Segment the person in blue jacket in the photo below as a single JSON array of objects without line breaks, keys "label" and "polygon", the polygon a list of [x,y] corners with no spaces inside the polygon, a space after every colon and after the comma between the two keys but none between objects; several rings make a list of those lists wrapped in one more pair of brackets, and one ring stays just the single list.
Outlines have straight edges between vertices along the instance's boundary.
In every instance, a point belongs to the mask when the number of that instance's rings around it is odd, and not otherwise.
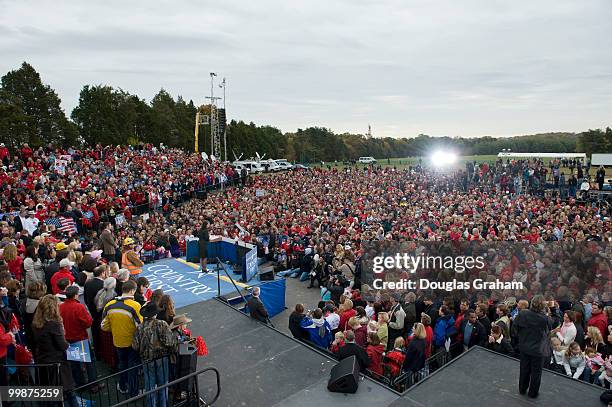
[{"label": "person in blue jacket", "polygon": [[317,346],[328,350],[333,338],[332,331],[328,322],[323,317],[322,309],[318,308],[311,312],[313,313],[302,320],[300,325],[306,332],[308,336],[308,340]]},{"label": "person in blue jacket", "polygon": [[446,340],[457,333],[454,323],[455,321],[452,313],[446,305],[442,305],[439,310],[439,318],[437,318],[433,332],[433,342],[436,349],[444,346]]}]

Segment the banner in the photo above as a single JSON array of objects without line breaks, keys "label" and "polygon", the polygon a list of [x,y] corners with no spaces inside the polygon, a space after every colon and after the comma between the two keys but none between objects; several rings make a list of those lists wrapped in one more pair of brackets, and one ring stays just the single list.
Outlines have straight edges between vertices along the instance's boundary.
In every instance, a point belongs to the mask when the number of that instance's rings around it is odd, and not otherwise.
[{"label": "banner", "polygon": [[91,363],[91,356],[89,344],[89,340],[84,340],[70,344],[66,351],[67,355],[67,360],[72,361],[78,362]]},{"label": "banner", "polygon": [[56,159],[55,161],[54,168],[55,172],[61,175],[65,175],[66,167],[68,162],[65,160],[60,159]]},{"label": "banner", "polygon": [[120,226],[124,224],[125,222],[125,218],[123,214],[119,214],[115,216],[115,222],[117,226]]}]

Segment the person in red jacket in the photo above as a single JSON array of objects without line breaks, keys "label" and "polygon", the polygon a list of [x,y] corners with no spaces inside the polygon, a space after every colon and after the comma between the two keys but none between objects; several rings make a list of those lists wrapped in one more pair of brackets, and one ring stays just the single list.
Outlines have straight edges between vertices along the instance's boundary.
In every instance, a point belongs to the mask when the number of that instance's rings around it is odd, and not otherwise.
[{"label": "person in red jacket", "polygon": [[351,299],[347,299],[339,306],[340,312],[340,316],[339,329],[342,331],[349,329],[348,322],[350,318],[357,315],[356,311],[353,308],[353,304]]},{"label": "person in red jacket", "polygon": [[[456,329],[458,333],[460,330],[461,324],[464,319],[466,315],[465,315],[469,308],[469,300],[466,298],[462,298],[460,302],[460,311],[455,321],[455,329]],[[460,342],[462,338],[460,336],[456,341]]]},{"label": "person in red jacket", "polygon": [[400,336],[401,337],[396,338],[393,345],[393,349],[389,352],[387,354],[388,363],[385,365],[385,369],[390,377],[393,378],[397,377],[401,373],[401,369],[405,359],[405,342],[404,338]]},{"label": "person in red jacket", "polygon": [[[91,327],[93,320],[85,305],[81,304],[78,300],[79,289],[77,285],[73,285],[68,287],[65,291],[66,298],[64,302],[59,305],[60,314],[63,321],[66,341],[72,344],[77,342],[89,340],[87,329]],[[97,374],[94,363],[84,363],[71,361],[70,363],[72,370],[73,376],[78,386],[84,385],[97,379]],[[100,386],[93,386],[95,387],[92,391],[96,392],[100,390]],[[88,373],[85,377],[85,371]],[[89,380],[85,380],[86,376]]]},{"label": "person in red jacket", "polygon": [[8,165],[8,164],[10,160],[10,153],[7,147],[6,147],[4,143],[0,143],[0,160],[4,165]]},{"label": "person in red jacket", "polygon": [[421,323],[424,325],[426,334],[425,343],[426,341],[425,351],[425,355],[426,359],[430,357],[432,348],[433,336],[433,330],[431,326],[431,318],[427,313],[422,313],[421,318]]},{"label": "person in red jacket", "polygon": [[60,290],[57,283],[63,278],[67,278],[70,282],[70,284],[74,283],[75,279],[71,271],[73,264],[71,261],[65,258],[60,261],[59,265],[60,269],[55,273],[53,275],[50,280],[53,294],[59,294]]},{"label": "person in red jacket", "polygon": [[608,327],[608,320],[606,315],[603,311],[603,304],[595,301],[592,305],[592,315],[587,324],[587,326],[591,326],[595,327],[599,329],[602,337],[606,338],[608,333],[607,329]]},{"label": "person in red jacket", "polygon": [[369,332],[368,335],[368,344],[366,348],[366,353],[370,359],[371,363],[368,368],[371,371],[381,376],[383,375],[383,371],[382,366],[383,354],[386,348],[381,344],[377,332]]},{"label": "person in red jacket", "polygon": [[29,146],[27,143],[24,143],[21,149],[20,149],[22,161],[27,162],[30,157],[32,157],[33,153],[33,151]]},{"label": "person in red jacket", "polygon": [[6,373],[8,370],[3,367],[7,365],[6,364],[7,349],[9,345],[15,344],[15,338],[13,332],[5,332],[4,328],[2,324],[0,324],[0,365],[4,368],[0,368],[0,386],[7,386],[8,380]]}]

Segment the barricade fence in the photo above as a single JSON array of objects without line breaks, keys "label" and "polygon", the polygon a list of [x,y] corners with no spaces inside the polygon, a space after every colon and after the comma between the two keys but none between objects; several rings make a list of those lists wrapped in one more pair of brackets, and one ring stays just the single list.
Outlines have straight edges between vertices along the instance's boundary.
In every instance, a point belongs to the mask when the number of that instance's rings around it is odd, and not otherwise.
[{"label": "barricade fence", "polygon": [[[219,371],[216,368],[210,367],[192,373],[173,381],[146,391],[134,397],[122,401],[113,405],[113,407],[142,406],[162,406],[171,405],[175,407],[189,407],[212,406],[216,402],[220,395],[221,388]],[[198,384],[198,376],[211,371],[215,374],[216,388],[215,395],[209,401],[209,397],[203,398],[201,396]],[[173,388],[183,388],[187,389],[185,396],[182,400],[176,400],[164,403],[167,393]]]},{"label": "barricade fence", "polygon": [[[59,363],[50,363],[48,364],[8,364],[0,366],[0,386],[17,387],[35,387],[46,386],[61,387],[62,383],[60,365]],[[10,404],[3,400],[2,405],[6,405],[22,407],[33,405],[31,401],[11,401]]]},{"label": "barricade fence", "polygon": [[[463,344],[459,343],[452,343],[447,352],[444,347],[426,359],[424,368],[416,372],[403,372],[397,376],[391,376],[384,367],[385,367],[383,362],[383,370],[385,373],[381,375],[366,368],[365,375],[382,384],[401,393],[407,390],[415,384],[429,376],[430,374],[446,365],[453,359],[463,353]],[[320,348],[312,342],[304,339],[304,342],[335,361],[339,361],[338,356],[327,349]]]}]

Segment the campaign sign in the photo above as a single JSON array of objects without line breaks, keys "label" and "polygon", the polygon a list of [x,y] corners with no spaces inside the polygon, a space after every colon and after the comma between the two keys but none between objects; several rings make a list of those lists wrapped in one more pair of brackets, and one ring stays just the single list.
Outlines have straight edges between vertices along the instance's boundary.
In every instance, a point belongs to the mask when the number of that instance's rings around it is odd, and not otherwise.
[{"label": "campaign sign", "polygon": [[67,360],[71,361],[80,362],[91,363],[91,356],[89,342],[88,340],[82,340],[82,341],[71,343],[66,351],[67,355]]},{"label": "campaign sign", "polygon": [[244,257],[243,271],[242,278],[243,282],[247,282],[251,280],[258,272],[257,248],[255,247],[249,251]]}]

